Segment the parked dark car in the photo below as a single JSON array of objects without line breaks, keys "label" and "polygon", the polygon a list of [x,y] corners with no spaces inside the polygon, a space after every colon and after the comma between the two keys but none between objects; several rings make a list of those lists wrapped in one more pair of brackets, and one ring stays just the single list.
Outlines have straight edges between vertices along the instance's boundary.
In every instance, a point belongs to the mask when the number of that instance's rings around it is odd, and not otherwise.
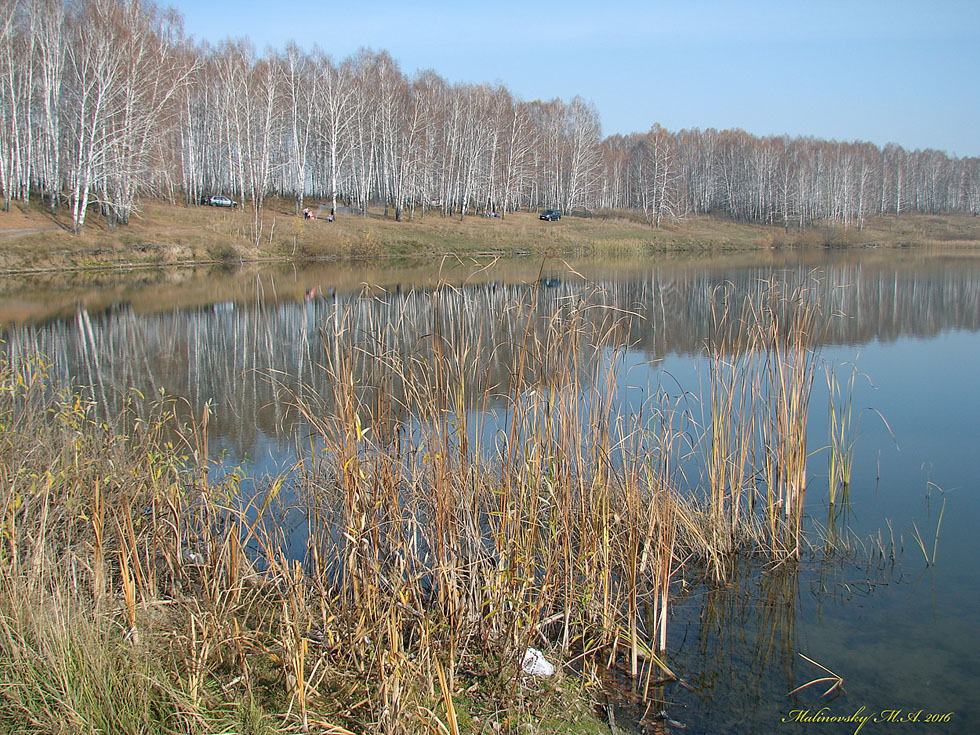
[{"label": "parked dark car", "polygon": [[554,209],[548,209],[543,212],[538,219],[549,221],[555,221],[561,219],[561,214],[560,210]]},{"label": "parked dark car", "polygon": [[237,208],[238,203],[225,196],[218,195],[209,197],[209,205],[215,207],[222,207]]}]

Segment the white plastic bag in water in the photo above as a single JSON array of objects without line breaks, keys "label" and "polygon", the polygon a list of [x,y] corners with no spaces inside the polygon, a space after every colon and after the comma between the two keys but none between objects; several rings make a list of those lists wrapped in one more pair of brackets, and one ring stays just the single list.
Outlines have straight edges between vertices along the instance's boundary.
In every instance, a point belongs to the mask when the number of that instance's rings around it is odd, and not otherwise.
[{"label": "white plastic bag in water", "polygon": [[542,652],[534,648],[528,648],[523,658],[522,667],[524,672],[531,675],[544,676],[552,676],[555,670],[553,664],[546,660]]}]

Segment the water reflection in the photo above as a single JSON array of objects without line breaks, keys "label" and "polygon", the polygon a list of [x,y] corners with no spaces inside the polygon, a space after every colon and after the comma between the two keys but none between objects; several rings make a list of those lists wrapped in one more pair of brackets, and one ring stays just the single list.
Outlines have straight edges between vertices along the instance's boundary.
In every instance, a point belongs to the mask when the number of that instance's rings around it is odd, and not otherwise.
[{"label": "water reflection", "polygon": [[[449,267],[416,265],[373,270],[357,266],[252,272],[168,274],[142,282],[95,284],[91,289],[11,294],[0,306],[7,351],[39,350],[51,358],[55,374],[94,388],[113,414],[132,387],[151,401],[158,391],[185,399],[196,415],[210,402],[212,445],[237,457],[269,455],[286,464],[293,435],[305,420],[290,408],[297,398],[329,403],[335,387],[323,366],[337,345],[346,344],[363,405],[371,406],[378,391],[389,391],[396,407],[404,385],[377,382],[369,356],[380,343],[404,365],[432,363],[433,349],[473,348],[472,395],[505,391],[528,324],[531,339],[539,339],[549,323],[562,323],[570,304],[592,306],[573,310],[607,348],[575,368],[589,382],[603,359],[617,351],[631,376],[624,397],[651,374],[650,363],[662,360],[682,391],[696,389],[697,371],[689,367],[711,333],[712,311],[724,294],[760,296],[773,276],[793,283],[814,276],[823,314],[825,351],[852,360],[852,346],[882,343],[863,357],[862,367],[891,397],[868,401],[889,416],[904,452],[874,456],[893,441],[876,421],[861,427],[874,448],[857,460],[851,486],[856,516],[873,530],[913,496],[920,501],[918,480],[928,459],[930,476],[951,493],[939,554],[943,562],[918,580],[922,564],[906,524],[883,537],[878,569],[802,568],[789,563],[767,570],[746,562],[722,587],[695,584],[675,609],[668,649],[686,685],[647,692],[628,721],[655,732],[709,732],[746,732],[778,729],[791,708],[826,705],[815,687],[788,699],[786,693],[821,673],[798,658],[803,651],[845,676],[845,695],[831,703],[835,712],[917,706],[958,711],[961,725],[977,714],[970,685],[976,683],[977,571],[973,551],[976,502],[976,369],[963,365],[980,329],[980,259],[969,255],[847,252],[699,260],[548,263],[538,280],[539,264],[526,261]],[[527,366],[543,386],[556,366],[541,363]],[[493,405],[465,405],[468,412],[492,411]],[[938,532],[935,516],[925,526],[920,515],[920,528]],[[812,726],[807,731],[841,732],[840,728]],[[406,417],[387,416],[392,425]]]},{"label": "water reflection", "polygon": [[[52,359],[57,376],[99,388],[113,414],[124,392],[135,387],[145,397],[161,391],[186,399],[196,414],[209,401],[214,411],[212,427],[218,442],[239,454],[252,451],[262,434],[272,437],[290,433],[296,418],[287,410],[287,395],[327,395],[322,328],[334,323],[342,312],[357,339],[368,344],[383,330],[400,353],[425,355],[435,334],[449,346],[480,340],[484,373],[490,385],[506,385],[511,352],[520,339],[534,294],[534,328],[539,331],[571,301],[585,300],[599,308],[588,311],[594,333],[607,333],[607,341],[628,345],[633,363],[699,353],[710,330],[721,284],[737,298],[762,292],[773,273],[788,281],[805,279],[812,271],[827,325],[826,343],[840,345],[928,336],[948,329],[980,330],[980,271],[969,258],[937,257],[898,267],[852,256],[822,263],[803,258],[766,262],[683,263],[663,265],[630,261],[602,269],[602,264],[551,264],[535,289],[533,263],[502,263],[484,271],[474,265],[452,271],[416,268],[414,275],[426,285],[392,284],[393,274],[379,273],[391,288],[362,291],[346,269],[211,275],[213,299],[208,303],[196,276],[183,288],[169,284],[170,308],[163,307],[159,284],[148,285],[107,306],[78,304],[71,312],[38,324],[23,313],[23,296],[0,303],[0,318],[8,322],[16,311],[19,321],[5,328],[6,350],[38,349]],[[611,313],[635,315],[610,333],[606,327]],[[456,285],[438,288],[439,279]],[[318,296],[305,299],[312,286]],[[182,306],[185,294],[194,306]]]}]

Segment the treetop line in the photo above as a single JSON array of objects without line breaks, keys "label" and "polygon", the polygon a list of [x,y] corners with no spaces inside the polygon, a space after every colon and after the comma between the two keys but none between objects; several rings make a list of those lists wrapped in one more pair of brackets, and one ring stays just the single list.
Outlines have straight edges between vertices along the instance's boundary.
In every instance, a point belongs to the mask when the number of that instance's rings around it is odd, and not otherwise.
[{"label": "treetop line", "polygon": [[741,130],[666,130],[655,124],[648,132],[602,138],[598,110],[583,99],[526,102],[499,85],[449,83],[431,71],[407,78],[387,52],[362,51],[339,62],[293,45],[259,58],[247,42],[226,41],[215,48],[194,45],[183,36],[179,15],[136,0],[1,0],[6,20],[0,22],[0,185],[6,210],[15,199],[28,208],[32,192],[53,207],[68,205],[77,232],[94,205],[112,226],[126,223],[140,196],[161,196],[196,204],[204,193],[226,193],[261,210],[266,195],[294,198],[299,213],[304,195],[365,211],[369,204],[382,204],[402,220],[405,209],[436,210],[447,216],[541,208],[636,209],[653,225],[689,213],[722,212],[737,220],[803,228],[816,219],[860,228],[867,217],[887,213],[980,211],[980,158],[956,158],[935,150],[907,151],[899,146],[802,138],[753,136]]}]

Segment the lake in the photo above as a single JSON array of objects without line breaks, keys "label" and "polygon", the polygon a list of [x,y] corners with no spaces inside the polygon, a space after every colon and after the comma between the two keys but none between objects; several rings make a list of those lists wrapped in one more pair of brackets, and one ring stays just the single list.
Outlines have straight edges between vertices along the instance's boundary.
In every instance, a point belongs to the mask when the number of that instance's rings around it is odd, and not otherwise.
[{"label": "lake", "polygon": [[[399,397],[407,386],[374,384],[366,356],[380,334],[396,354],[425,363],[438,345],[478,344],[474,374],[483,389],[459,410],[472,417],[472,441],[492,448],[508,425],[503,393],[522,340],[561,318],[568,303],[587,304],[580,314],[602,347],[574,368],[586,383],[613,376],[608,407],[623,426],[670,400],[682,437],[703,426],[708,378],[705,345],[717,328],[720,294],[737,303],[774,282],[805,282],[819,305],[821,324],[807,428],[806,525],[816,548],[799,563],[774,564],[743,557],[724,584],[703,582],[691,569],[676,572],[666,640],[666,660],[681,680],[640,695],[622,673],[609,674],[618,726],[659,733],[832,732],[866,732],[967,732],[980,718],[980,607],[977,533],[980,502],[980,253],[869,249],[559,260],[373,262],[98,274],[0,282],[0,321],[7,351],[39,350],[50,358],[54,374],[90,388],[111,417],[127,402],[151,404],[160,393],[179,398],[189,417],[210,406],[209,439],[216,477],[237,467],[249,485],[289,467],[310,428],[296,402],[331,400],[332,388],[324,365],[343,314],[365,407],[383,390]],[[838,376],[852,405],[853,464],[844,521],[828,522],[828,369]],[[703,458],[692,438],[679,477],[687,492],[697,493],[704,477]],[[367,414],[378,432],[388,423],[411,433],[416,416]],[[827,674],[803,655],[843,678],[843,689],[822,697],[830,682],[787,693]],[[829,559],[818,553],[824,526],[834,527],[844,540]],[[547,386],[549,364],[528,367]],[[295,529],[289,544],[303,546]]]}]

